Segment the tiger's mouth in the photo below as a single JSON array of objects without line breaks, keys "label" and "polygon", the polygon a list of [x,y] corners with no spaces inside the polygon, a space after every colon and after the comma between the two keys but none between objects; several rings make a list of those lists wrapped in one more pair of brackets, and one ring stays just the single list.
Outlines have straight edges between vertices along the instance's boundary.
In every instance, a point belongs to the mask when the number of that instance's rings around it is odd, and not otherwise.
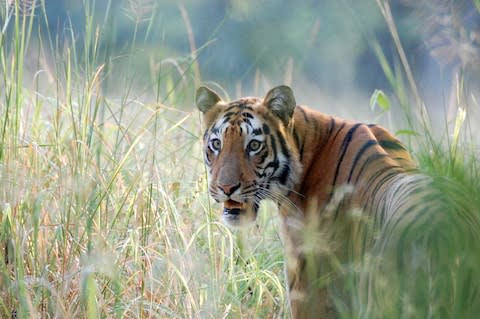
[{"label": "tiger's mouth", "polygon": [[246,203],[240,203],[230,199],[223,203],[223,216],[228,217],[229,221],[231,219],[238,219],[243,212],[245,212],[246,207]]},{"label": "tiger's mouth", "polygon": [[233,200],[230,199],[224,202],[224,214],[238,214],[242,211],[241,210],[245,209],[246,204],[244,203],[237,202]]},{"label": "tiger's mouth", "polygon": [[223,217],[224,221],[229,225],[235,227],[241,227],[252,223],[255,221],[257,213],[257,207],[248,203],[244,203],[238,202],[230,199],[224,202]]}]

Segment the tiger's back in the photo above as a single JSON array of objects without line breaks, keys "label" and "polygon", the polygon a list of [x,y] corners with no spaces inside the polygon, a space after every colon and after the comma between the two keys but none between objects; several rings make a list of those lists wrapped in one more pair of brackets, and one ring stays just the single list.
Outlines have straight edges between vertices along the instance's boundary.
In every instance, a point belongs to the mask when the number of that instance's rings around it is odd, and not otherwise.
[{"label": "tiger's back", "polygon": [[[321,314],[320,318],[336,318],[336,312],[328,295],[328,288],[318,289],[311,278],[320,278],[336,271],[331,266],[332,253],[340,262],[360,260],[374,243],[373,236],[375,229],[364,225],[374,223],[378,226],[385,223],[389,216],[397,215],[397,208],[388,205],[392,190],[416,169],[416,164],[404,146],[384,128],[346,120],[327,115],[301,106],[296,106],[293,120],[292,135],[299,150],[299,158],[302,164],[302,171],[294,192],[290,196],[303,213],[301,227],[297,221],[299,216],[293,215],[289,209],[281,209],[287,235],[285,239],[290,297],[292,301],[293,318],[309,318],[312,313]],[[359,222],[349,214],[355,211],[362,212],[367,216]],[[316,239],[312,233],[321,233],[321,240],[313,244]],[[323,246],[319,251],[304,249],[313,246]]]},{"label": "tiger's back", "polygon": [[297,105],[293,118],[293,127],[291,133],[299,152],[299,158],[302,165],[302,173],[298,181],[295,191],[302,195],[295,201],[300,203],[302,209],[306,210],[312,200],[319,209],[325,208],[332,200],[336,189],[347,186],[354,187],[350,205],[363,209],[368,208],[368,199],[374,192],[369,188],[375,184],[382,185],[389,177],[402,173],[407,173],[415,170],[415,163],[403,145],[385,129],[376,125],[368,125],[331,116]]},{"label": "tiger's back", "polygon": [[[291,89],[283,85],[270,90],[264,99],[246,98],[231,102],[225,102],[214,92],[207,88],[199,88],[195,102],[204,115],[206,130],[204,136],[205,160],[210,176],[209,190],[213,197],[224,204],[223,217],[228,224],[235,226],[255,220],[260,200],[271,199],[278,204],[283,222],[287,277],[293,318],[308,318],[315,314],[320,318],[334,318],[336,314],[326,286],[319,286],[316,279],[332,271],[325,254],[314,252],[314,261],[306,255],[312,252],[305,250],[307,229],[327,229],[332,240],[344,248],[352,244],[358,245],[357,241],[338,234],[359,234],[355,226],[345,228],[343,221],[350,211],[357,209],[372,214],[372,219],[381,220],[394,213],[385,211],[388,192],[415,168],[415,163],[403,145],[387,131],[379,126],[362,124],[329,116],[302,106],[297,106]],[[340,251],[338,255],[346,255]]]}]

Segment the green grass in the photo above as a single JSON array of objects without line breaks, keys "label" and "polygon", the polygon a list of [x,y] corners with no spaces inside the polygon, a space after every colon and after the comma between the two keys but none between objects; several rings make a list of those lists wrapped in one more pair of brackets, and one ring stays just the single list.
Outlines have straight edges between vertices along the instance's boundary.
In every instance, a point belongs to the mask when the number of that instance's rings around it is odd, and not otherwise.
[{"label": "green grass", "polygon": [[[455,83],[457,114],[454,120],[446,124],[444,133],[438,138],[434,135],[426,108],[420,96],[393,20],[388,1],[376,0],[395,43],[401,67],[391,68],[386,61],[383,52],[374,40],[372,46],[384,70],[395,97],[403,111],[408,125],[409,140],[414,147],[414,156],[419,164],[419,172],[428,178],[428,185],[422,189],[420,198],[411,200],[410,207],[424,207],[408,219],[403,219],[377,233],[375,246],[360,263],[346,264],[343,275],[348,294],[337,296],[336,301],[341,310],[342,317],[349,318],[476,318],[480,309],[480,271],[477,266],[480,262],[480,191],[478,159],[478,144],[472,129],[475,125],[467,115],[467,102],[475,94],[464,89],[462,80]],[[473,103],[468,107],[479,108],[473,97]],[[342,309],[346,304],[351,306]]]},{"label": "green grass", "polygon": [[[201,117],[192,105],[195,85],[201,81],[197,53],[176,59],[147,52],[137,46],[139,35],[135,32],[130,45],[121,53],[114,53],[106,40],[109,20],[96,24],[90,2],[86,1],[86,26],[81,39],[73,28],[63,39],[55,35],[41,36],[33,19],[46,19],[42,2],[38,2],[35,18],[16,6],[1,14],[5,23],[0,42],[0,318],[9,318],[14,310],[19,318],[216,318],[289,317],[284,281],[282,248],[273,204],[263,206],[257,227],[235,234],[217,220],[218,207],[208,197],[201,148]],[[446,176],[457,183],[456,191],[444,190],[464,201],[469,199],[474,221],[479,218],[477,196],[480,192],[478,164],[467,138],[447,146],[434,144],[429,137],[416,152],[423,171],[432,176]],[[447,263],[456,258],[459,247],[471,253],[476,246],[463,245],[471,238],[464,231],[475,224],[451,226],[448,220],[440,226],[458,239],[443,248]],[[367,313],[359,286],[352,286],[351,298],[358,311],[344,316],[358,318]],[[391,299],[383,298],[376,314],[391,314],[383,317],[397,318],[398,306]],[[459,290],[458,297],[466,310],[479,296],[475,291]],[[463,275],[447,274],[452,281],[477,282],[478,272]],[[155,16],[146,16],[146,22],[137,17],[136,24],[147,23],[146,39]],[[378,276],[379,296],[388,297],[383,279]],[[438,295],[434,301],[420,302],[425,307],[441,303],[444,295]],[[188,15],[184,12],[187,34],[191,37],[194,31],[189,28]],[[411,308],[414,313],[404,316],[415,318],[424,308]],[[405,89],[394,76],[392,80],[401,94]],[[373,272],[375,265],[366,263],[362,271]],[[477,262],[479,256],[473,252],[471,258],[468,262]],[[428,273],[420,273],[420,280],[428,280]],[[452,313],[468,316],[461,308]],[[452,184],[439,182],[439,189]],[[458,290],[464,283],[451,285]],[[396,278],[397,283],[411,278]],[[408,103],[402,94],[402,103]]]},{"label": "green grass", "polygon": [[[235,316],[261,316],[267,309],[286,314],[286,302],[282,275],[283,263],[280,244],[274,223],[264,217],[259,228],[250,230],[246,235],[254,240],[239,249],[238,238],[216,219],[216,211],[206,193],[206,179],[199,138],[201,132],[199,116],[192,106],[187,109],[179,107],[193,101],[194,83],[192,67],[197,62],[189,57],[174,58],[158,57],[137,47],[135,36],[124,54],[110,55],[110,47],[98,45],[106,26],[94,24],[88,0],[85,13],[87,22],[83,41],[73,29],[64,39],[53,35],[45,37],[32,27],[33,16],[19,11],[18,5],[3,14],[11,19],[0,39],[1,84],[0,149],[0,210],[0,318],[9,318],[14,310],[19,318],[215,318]],[[40,1],[36,13],[42,18],[43,5]],[[146,79],[143,70],[151,70]]]}]

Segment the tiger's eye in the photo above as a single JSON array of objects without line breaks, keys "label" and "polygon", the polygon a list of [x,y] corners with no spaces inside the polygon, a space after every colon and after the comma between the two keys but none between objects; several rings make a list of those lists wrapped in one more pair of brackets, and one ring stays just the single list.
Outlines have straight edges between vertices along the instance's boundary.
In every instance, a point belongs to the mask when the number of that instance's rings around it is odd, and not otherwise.
[{"label": "tiger's eye", "polygon": [[215,138],[210,141],[211,148],[216,151],[220,150],[221,146],[221,142],[220,140]]},{"label": "tiger's eye", "polygon": [[262,144],[260,141],[256,140],[252,140],[248,145],[248,150],[252,152],[256,152],[257,151],[261,148]]}]

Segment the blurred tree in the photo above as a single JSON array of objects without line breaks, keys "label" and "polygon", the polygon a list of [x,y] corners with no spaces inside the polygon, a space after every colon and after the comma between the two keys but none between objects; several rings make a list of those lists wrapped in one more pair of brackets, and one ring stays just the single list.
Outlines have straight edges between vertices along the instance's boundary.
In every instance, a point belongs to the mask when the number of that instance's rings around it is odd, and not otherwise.
[{"label": "blurred tree", "polygon": [[[376,88],[389,89],[376,56],[372,52],[370,43],[374,38],[383,49],[390,63],[395,60],[395,48],[374,0],[313,1],[258,0],[187,0],[182,2],[193,29],[188,31],[181,14],[178,2],[173,0],[84,0],[45,0],[49,31],[53,35],[69,34],[71,26],[78,40],[76,45],[80,45],[85,26],[85,3],[94,4],[94,23],[103,24],[108,21],[108,28],[104,29],[101,40],[108,43],[112,56],[118,56],[131,45],[135,34],[135,46],[156,57],[173,58],[188,61],[190,54],[189,35],[195,38],[203,78],[233,85],[239,82],[247,87],[251,87],[258,70],[274,82],[281,82],[287,69],[293,68],[294,78],[306,80],[314,85],[340,93],[357,87],[368,94]],[[463,48],[463,53],[470,52],[465,44],[452,39],[477,39],[472,31],[478,20],[467,17],[473,4],[472,0],[432,0],[428,1],[392,0],[391,5],[403,44],[413,68],[420,74],[436,72],[424,44],[440,59],[440,52],[453,52],[455,48]],[[438,46],[438,37],[430,37],[429,41],[424,42],[432,33],[432,23],[422,24],[428,14],[445,17],[445,12],[427,5],[419,8],[422,4],[440,2],[470,3],[469,7],[463,8],[465,27],[463,32],[459,28],[449,42],[451,46]],[[475,61],[469,54],[459,54],[455,55],[465,63],[468,59]],[[467,62],[474,66],[480,63]]]}]

